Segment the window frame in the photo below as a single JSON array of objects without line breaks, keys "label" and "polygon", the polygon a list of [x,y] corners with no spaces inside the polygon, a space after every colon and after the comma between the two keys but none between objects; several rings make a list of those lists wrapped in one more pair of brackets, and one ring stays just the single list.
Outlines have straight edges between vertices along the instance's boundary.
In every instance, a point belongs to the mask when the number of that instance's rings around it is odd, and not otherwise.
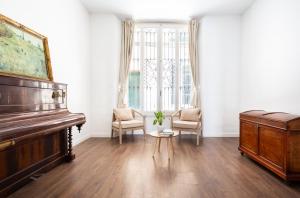
[{"label": "window frame", "polygon": [[[144,54],[145,50],[144,49],[144,45],[141,45],[140,63],[139,67],[140,77],[141,78],[139,88],[140,86],[139,95],[140,93],[139,100],[140,108],[148,115],[152,115],[154,111],[164,111],[168,115],[177,110],[181,108],[179,102],[179,95],[180,97],[179,90],[180,83],[179,81],[181,73],[179,71],[179,29],[188,29],[188,23],[175,23],[169,22],[171,23],[165,22],[161,23],[151,22],[138,22],[135,24],[135,28],[153,28],[157,29],[157,86],[157,98],[156,96],[157,104],[157,110],[145,110],[144,105],[144,71],[143,66]],[[162,110],[163,104],[163,100],[162,91],[163,87],[162,78],[162,53],[163,46],[162,37],[162,32],[163,28],[172,28],[176,29],[175,55],[176,69],[175,80],[176,78],[175,87],[175,110]],[[141,34],[140,43],[145,43],[144,34]],[[192,95],[192,90],[191,93]]]}]

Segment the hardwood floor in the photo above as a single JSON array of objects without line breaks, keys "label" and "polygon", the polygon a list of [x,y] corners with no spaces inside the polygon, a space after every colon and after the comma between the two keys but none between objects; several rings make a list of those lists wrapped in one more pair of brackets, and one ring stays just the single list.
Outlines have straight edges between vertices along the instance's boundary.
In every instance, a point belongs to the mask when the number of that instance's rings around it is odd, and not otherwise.
[{"label": "hardwood floor", "polygon": [[124,138],[123,145],[119,145],[117,138],[113,140],[101,138],[92,138],[75,147],[76,158],[74,162],[62,165],[42,176],[36,181],[30,183],[12,195],[11,198],[21,197],[25,198],[40,197],[44,198],[49,197],[126,197],[134,198],[147,197],[157,198],[162,197],[231,197],[300,197],[300,183],[285,183],[275,175],[246,157],[240,155],[237,149],[238,143],[238,138],[205,138],[200,141],[200,146],[195,147],[195,136],[184,135],[180,141],[177,137],[175,144],[175,158],[168,161],[167,157],[166,142],[162,142],[160,153],[153,160],[152,155],[155,139],[150,137],[144,142],[142,136],[133,136],[129,135]]}]

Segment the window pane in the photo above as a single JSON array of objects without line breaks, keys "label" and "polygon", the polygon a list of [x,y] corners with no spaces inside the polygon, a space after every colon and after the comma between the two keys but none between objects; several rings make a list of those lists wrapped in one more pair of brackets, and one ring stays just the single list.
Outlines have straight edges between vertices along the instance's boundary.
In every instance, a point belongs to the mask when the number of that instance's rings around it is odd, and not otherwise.
[{"label": "window pane", "polygon": [[162,110],[175,110],[176,97],[176,42],[176,29],[172,28],[164,28],[162,31],[162,85]]},{"label": "window pane", "polygon": [[157,83],[158,77],[158,69],[157,62],[158,64],[157,55],[157,29],[153,28],[144,28],[143,31],[144,49],[143,53],[144,57],[143,66],[143,106],[145,111],[156,111],[157,109],[157,95],[158,81]]},{"label": "window pane", "polygon": [[[156,110],[172,111],[178,108],[186,108],[190,107],[192,96],[192,79],[189,56],[188,41],[188,34],[187,27],[157,27],[150,26],[146,27],[136,26],[134,37],[133,53],[130,68],[128,79],[128,103],[130,107],[143,109],[145,111],[158,111]],[[159,93],[161,90],[161,96]]]},{"label": "window pane", "polygon": [[130,71],[128,79],[128,103],[129,107],[135,108],[139,109],[140,107],[140,71]]},{"label": "window pane", "polygon": [[188,35],[188,31],[186,30],[180,30],[179,35],[179,108],[187,108],[191,106],[192,92],[192,82],[191,69],[189,56]]},{"label": "window pane", "polygon": [[141,58],[141,29],[136,27],[134,35],[133,51],[130,68],[128,79],[128,106],[130,107],[139,109],[141,107],[140,104],[140,82],[141,74],[140,70]]}]

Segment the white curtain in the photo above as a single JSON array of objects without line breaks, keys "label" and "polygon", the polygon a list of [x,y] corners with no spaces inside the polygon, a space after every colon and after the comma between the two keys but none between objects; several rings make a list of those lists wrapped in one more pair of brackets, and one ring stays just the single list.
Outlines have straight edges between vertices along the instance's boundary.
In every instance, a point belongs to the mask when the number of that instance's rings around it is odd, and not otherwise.
[{"label": "white curtain", "polygon": [[122,107],[126,106],[126,101],[125,97],[127,92],[127,82],[129,71],[130,63],[132,55],[133,44],[134,28],[134,22],[130,20],[127,20],[122,22],[122,33],[121,54],[121,58],[119,74],[119,82],[118,89],[119,87],[118,97],[118,101],[117,105],[118,107]]},{"label": "white curtain", "polygon": [[199,24],[198,20],[194,19],[192,19],[189,23],[189,48],[190,58],[191,68],[193,83],[193,89],[192,106],[195,106],[200,107],[200,96],[199,73],[199,64],[198,45],[198,40]]}]

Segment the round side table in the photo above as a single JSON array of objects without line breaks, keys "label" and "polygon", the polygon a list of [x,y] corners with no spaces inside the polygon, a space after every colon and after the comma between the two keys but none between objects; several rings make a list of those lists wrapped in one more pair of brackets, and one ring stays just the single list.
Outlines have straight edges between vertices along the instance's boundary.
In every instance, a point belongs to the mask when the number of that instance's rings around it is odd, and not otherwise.
[{"label": "round side table", "polygon": [[[180,134],[176,131],[172,131],[175,132],[171,135],[166,134],[162,134],[157,131],[153,131],[149,133],[147,133],[151,136],[156,138],[154,149],[153,156],[153,158],[157,150],[159,153],[160,151],[161,139],[166,139],[167,143],[168,157],[169,160],[170,158],[170,153],[171,151],[173,155],[175,154],[174,150],[173,141],[173,137],[175,137],[179,135]],[[158,143],[158,147],[157,145]]]}]

